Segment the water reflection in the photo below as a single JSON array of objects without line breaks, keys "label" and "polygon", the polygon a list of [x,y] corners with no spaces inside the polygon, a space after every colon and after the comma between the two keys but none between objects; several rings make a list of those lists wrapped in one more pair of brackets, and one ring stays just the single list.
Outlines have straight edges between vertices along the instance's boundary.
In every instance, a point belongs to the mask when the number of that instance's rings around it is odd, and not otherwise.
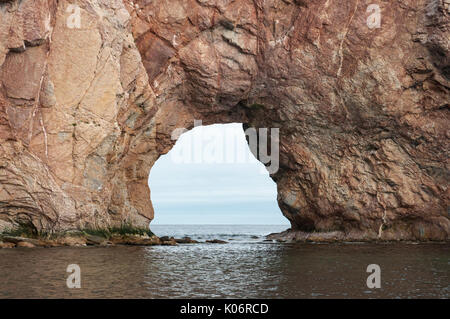
[{"label": "water reflection", "polygon": [[[412,245],[400,244],[360,244],[298,245],[261,243],[232,243],[224,245],[209,245],[211,244],[147,247],[74,248],[22,249],[0,250],[0,298],[187,298],[191,297],[224,298],[346,298],[350,297],[361,298],[409,298],[431,297],[446,298],[450,297],[450,246],[441,244]],[[373,263],[380,264],[382,272],[382,289],[369,290],[366,285],[366,266]],[[66,269],[68,264],[77,264],[81,266],[82,289],[67,289],[66,284]]]}]

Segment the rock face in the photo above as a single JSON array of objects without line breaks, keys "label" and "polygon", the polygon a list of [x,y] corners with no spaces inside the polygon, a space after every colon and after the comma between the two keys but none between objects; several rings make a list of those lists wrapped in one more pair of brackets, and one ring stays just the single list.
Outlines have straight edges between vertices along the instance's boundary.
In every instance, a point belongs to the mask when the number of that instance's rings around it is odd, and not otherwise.
[{"label": "rock face", "polygon": [[55,230],[116,225],[126,222],[145,227],[153,217],[147,180],[150,169],[156,160],[174,145],[170,135],[177,127],[193,128],[195,118],[206,124],[241,122],[247,127],[280,128],[280,169],[272,175],[278,186],[278,204],[293,226],[290,235],[321,232],[339,240],[401,239],[428,240],[449,240],[450,236],[448,151],[449,147],[450,55],[449,0],[364,1],[300,0],[162,0],[158,1],[82,0],[76,2],[47,0],[1,0],[0,10],[0,229],[24,222],[38,229]]},{"label": "rock face", "polygon": [[7,227],[12,223],[30,223],[39,229],[57,230],[91,226],[104,227],[127,220],[136,225],[146,225],[153,216],[152,208],[148,203],[149,192],[145,179],[154,160],[158,156],[154,147],[146,149],[144,143],[150,139],[151,121],[157,107],[141,60],[130,31],[130,16],[121,1],[78,1],[78,6],[70,6],[69,1],[9,1],[0,6],[0,75],[1,83],[0,110],[0,226]]}]

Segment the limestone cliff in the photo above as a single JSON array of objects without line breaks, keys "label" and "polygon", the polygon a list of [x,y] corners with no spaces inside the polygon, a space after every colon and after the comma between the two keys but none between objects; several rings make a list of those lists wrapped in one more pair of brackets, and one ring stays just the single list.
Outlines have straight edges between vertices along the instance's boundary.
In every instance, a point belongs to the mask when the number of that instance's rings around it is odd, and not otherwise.
[{"label": "limestone cliff", "polygon": [[[192,127],[195,119],[201,119],[204,124],[241,122],[249,127],[280,128],[280,169],[272,176],[278,186],[278,203],[292,225],[291,236],[301,239],[313,232],[347,240],[393,239],[448,240],[450,236],[448,169],[450,79],[449,0],[366,1],[362,0],[169,0],[150,1],[92,0],[65,1],[44,0],[0,0],[0,229],[19,223],[31,223],[35,228],[55,231],[83,227],[103,227],[127,222],[144,227],[153,217],[147,178],[153,163],[172,147],[171,132],[178,127]],[[379,26],[372,24],[373,4],[379,5]]]}]

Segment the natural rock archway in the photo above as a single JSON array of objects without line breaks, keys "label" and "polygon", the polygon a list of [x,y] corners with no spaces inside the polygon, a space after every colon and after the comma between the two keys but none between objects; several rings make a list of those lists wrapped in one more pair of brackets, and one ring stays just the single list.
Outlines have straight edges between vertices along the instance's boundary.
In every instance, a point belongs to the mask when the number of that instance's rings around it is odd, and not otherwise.
[{"label": "natural rock archway", "polygon": [[201,119],[204,124],[242,122],[251,127],[280,128],[280,170],[272,176],[278,186],[278,200],[283,213],[291,222],[294,236],[301,239],[313,231],[326,234],[329,238],[350,240],[395,239],[448,240],[450,235],[448,159],[450,81],[449,66],[449,5],[447,0],[379,1],[381,23],[379,28],[369,24],[370,5],[378,1],[286,0],[172,0],[150,1],[90,0],[68,1],[40,0],[1,0],[0,8],[0,229],[21,222],[32,223],[37,229],[60,230],[91,226],[100,227],[128,222],[138,226],[145,226],[153,217],[147,180],[149,170],[158,157],[172,148],[171,132],[178,127],[192,128],[195,119]]}]

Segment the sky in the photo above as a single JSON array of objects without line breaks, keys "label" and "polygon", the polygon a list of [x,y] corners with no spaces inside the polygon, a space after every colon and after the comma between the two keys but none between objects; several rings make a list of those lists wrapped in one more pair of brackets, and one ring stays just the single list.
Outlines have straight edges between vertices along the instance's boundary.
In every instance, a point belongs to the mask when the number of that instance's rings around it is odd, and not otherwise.
[{"label": "sky", "polygon": [[277,195],[276,185],[270,177],[263,164],[256,160],[249,150],[242,127],[240,123],[220,124],[206,126],[198,126],[180,136],[175,145],[169,153],[160,157],[151,170],[149,180],[152,201],[155,211],[155,218],[151,224],[246,224],[289,225],[288,220],[282,215],[276,200]]}]

